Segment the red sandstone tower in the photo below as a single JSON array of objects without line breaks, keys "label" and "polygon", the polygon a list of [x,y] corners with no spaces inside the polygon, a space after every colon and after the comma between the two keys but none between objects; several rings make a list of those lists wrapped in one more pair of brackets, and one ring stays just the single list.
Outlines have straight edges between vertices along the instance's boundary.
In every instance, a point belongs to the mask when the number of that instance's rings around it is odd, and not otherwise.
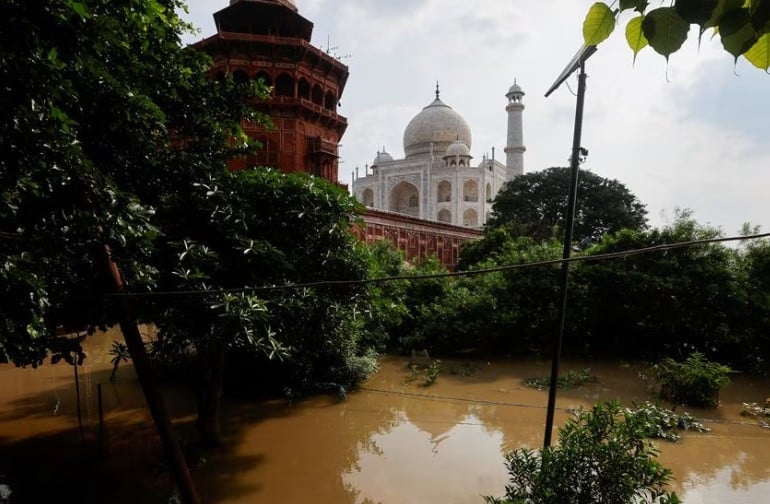
[{"label": "red sandstone tower", "polygon": [[242,169],[247,163],[276,168],[286,173],[304,171],[337,183],[338,167],[338,144],[347,127],[347,119],[337,113],[337,107],[349,74],[347,66],[323,51],[310,44],[313,23],[299,14],[292,0],[230,0],[231,5],[213,14],[218,33],[197,43],[195,47],[209,54],[213,58],[212,76],[219,79],[230,73],[235,80],[262,79],[273,88],[272,99],[255,102],[255,109],[270,117],[275,127],[272,131],[247,125],[246,132],[253,138],[261,142],[263,147],[252,160],[232,160],[231,169]]}]

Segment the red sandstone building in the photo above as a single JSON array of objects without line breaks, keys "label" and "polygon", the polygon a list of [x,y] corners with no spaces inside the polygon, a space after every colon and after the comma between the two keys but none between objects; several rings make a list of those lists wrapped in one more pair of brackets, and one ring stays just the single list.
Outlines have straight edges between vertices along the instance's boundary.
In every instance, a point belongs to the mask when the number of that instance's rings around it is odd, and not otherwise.
[{"label": "red sandstone building", "polygon": [[218,33],[195,44],[196,48],[209,54],[213,58],[212,76],[219,79],[230,73],[237,82],[261,79],[274,90],[271,99],[255,103],[255,108],[270,117],[275,127],[272,131],[245,124],[247,134],[261,142],[263,147],[253,160],[233,160],[232,169],[238,169],[248,165],[272,166],[286,173],[303,170],[337,184],[338,166],[338,144],[347,127],[347,119],[337,113],[337,107],[349,74],[347,66],[310,44],[313,23],[300,15],[291,0],[230,0],[231,5],[213,14]]},{"label": "red sandstone building", "polygon": [[[243,125],[247,134],[264,146],[252,159],[234,159],[229,167],[235,170],[257,165],[276,168],[285,173],[304,171],[338,184],[338,144],[347,127],[347,120],[336,111],[349,74],[347,66],[310,43],[314,23],[300,15],[292,0],[230,0],[230,5],[214,14],[217,33],[197,43],[193,46],[209,54],[214,61],[210,72],[213,78],[222,79],[229,74],[237,81],[262,80],[273,89],[271,99],[254,102],[256,110],[269,116],[276,129],[270,130],[248,124]],[[368,209],[363,217],[365,228],[355,230],[360,239],[370,242],[386,239],[405,252],[408,260],[435,255],[447,267],[457,264],[461,242],[481,236],[481,231],[420,219],[396,213]]]}]

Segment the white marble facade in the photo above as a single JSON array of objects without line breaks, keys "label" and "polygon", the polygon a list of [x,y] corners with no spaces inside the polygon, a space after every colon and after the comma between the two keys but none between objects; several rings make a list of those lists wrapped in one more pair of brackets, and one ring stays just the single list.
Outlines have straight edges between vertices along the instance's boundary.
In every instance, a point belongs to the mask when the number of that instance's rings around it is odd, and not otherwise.
[{"label": "white marble facade", "polygon": [[395,159],[384,150],[378,153],[363,177],[356,177],[353,183],[353,194],[362,203],[375,209],[401,213],[422,219],[473,228],[482,227],[491,215],[493,198],[507,181],[522,173],[524,148],[522,127],[523,91],[515,83],[507,93],[508,128],[505,164],[486,156],[475,167],[471,156],[472,137],[470,128],[464,119],[440,99],[437,86],[435,99],[412,119],[404,131],[404,159]]}]

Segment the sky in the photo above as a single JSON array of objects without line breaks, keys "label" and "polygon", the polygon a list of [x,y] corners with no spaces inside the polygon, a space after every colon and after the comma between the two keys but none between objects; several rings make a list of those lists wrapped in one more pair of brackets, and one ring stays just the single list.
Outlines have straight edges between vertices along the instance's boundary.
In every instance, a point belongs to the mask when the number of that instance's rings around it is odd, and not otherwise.
[{"label": "sky", "polygon": [[[356,166],[363,177],[364,168],[383,148],[397,159],[403,158],[403,132],[410,119],[433,100],[436,81],[440,83],[441,99],[467,120],[473,135],[471,150],[476,163],[495,146],[495,157],[503,162],[507,122],[505,93],[516,79],[526,94],[524,98],[524,173],[568,164],[572,141],[577,85],[576,74],[546,99],[544,94],[582,44],[582,22],[592,0],[296,0],[301,15],[314,22],[313,44],[341,60],[351,72],[337,112],[348,118],[348,128],[340,143],[339,181],[350,186]],[[667,61],[648,47],[634,59],[624,37],[625,23],[632,16],[625,12],[613,34],[586,63],[587,81],[582,144],[589,152],[584,168],[604,177],[619,180],[647,206],[651,226],[661,226],[671,222],[677,208],[691,210],[699,222],[722,228],[727,235],[736,234],[746,221],[770,231],[770,76],[741,58],[736,65],[719,41],[706,35],[699,46],[695,28],[686,44]],[[228,5],[229,0],[188,0],[189,13],[183,16],[201,30],[184,41],[190,43],[215,34],[212,14]]]}]

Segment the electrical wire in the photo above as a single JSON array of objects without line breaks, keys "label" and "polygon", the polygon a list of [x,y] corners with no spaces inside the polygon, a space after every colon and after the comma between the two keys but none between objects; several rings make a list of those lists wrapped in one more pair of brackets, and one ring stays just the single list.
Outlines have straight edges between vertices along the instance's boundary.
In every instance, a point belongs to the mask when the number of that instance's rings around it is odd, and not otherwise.
[{"label": "electrical wire", "polygon": [[678,242],[622,251],[593,255],[573,256],[567,259],[555,259],[508,265],[492,268],[464,271],[440,273],[421,275],[406,275],[354,280],[332,280],[293,284],[253,287],[242,287],[236,288],[140,292],[107,294],[111,297],[125,297],[136,298],[203,295],[256,292],[264,292],[325,287],[354,286],[383,283],[398,281],[416,281],[443,278],[473,276],[527,268],[557,265],[564,263],[598,261],[621,258],[656,252],[672,250],[692,246],[727,242],[756,240],[770,237],[770,233],[757,234],[706,239]]}]

